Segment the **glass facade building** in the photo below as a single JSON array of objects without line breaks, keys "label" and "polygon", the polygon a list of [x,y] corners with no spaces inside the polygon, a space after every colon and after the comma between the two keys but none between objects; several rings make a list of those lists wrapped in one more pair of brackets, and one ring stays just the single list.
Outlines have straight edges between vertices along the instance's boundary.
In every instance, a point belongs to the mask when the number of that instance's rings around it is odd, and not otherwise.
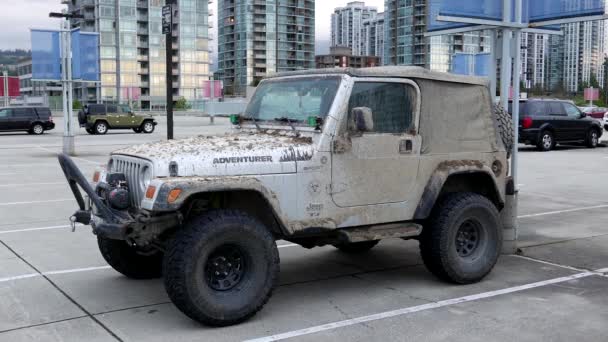
[{"label": "glass facade building", "polygon": [[363,55],[364,41],[362,35],[363,23],[370,19],[374,19],[377,15],[377,8],[365,6],[364,2],[357,1],[348,3],[346,7],[341,7],[335,8],[334,12],[331,16],[331,46],[339,46],[350,47],[353,55]]},{"label": "glass facade building", "polygon": [[455,53],[477,53],[490,51],[489,40],[486,33],[482,31],[427,38],[423,36],[427,31],[427,8],[428,0],[385,0],[385,44],[383,61],[385,65],[410,65],[423,67],[438,71],[449,71],[451,63],[451,56]]},{"label": "glass facade building", "polygon": [[171,41],[172,53],[170,57],[172,61],[171,79],[166,80],[166,40],[161,27],[161,12],[166,0],[64,0],[71,11],[84,15],[84,19],[75,19],[72,23],[72,27],[79,27],[84,31],[98,32],[100,36],[100,59],[101,81],[99,85],[85,84],[75,90],[75,97],[85,103],[98,101],[130,104],[137,108],[146,109],[163,109],[166,102],[166,86],[168,81],[172,86],[174,100],[182,97],[189,101],[199,98],[203,82],[212,78],[209,68],[210,36],[209,32],[210,20],[209,0],[177,0],[173,2],[178,14],[177,19],[173,24],[173,33]]},{"label": "glass facade building", "polygon": [[315,40],[315,0],[219,0],[218,27],[218,73],[224,82],[224,87],[226,95],[245,95],[247,86],[256,85],[262,78],[271,73],[313,68],[315,64],[314,46]]}]

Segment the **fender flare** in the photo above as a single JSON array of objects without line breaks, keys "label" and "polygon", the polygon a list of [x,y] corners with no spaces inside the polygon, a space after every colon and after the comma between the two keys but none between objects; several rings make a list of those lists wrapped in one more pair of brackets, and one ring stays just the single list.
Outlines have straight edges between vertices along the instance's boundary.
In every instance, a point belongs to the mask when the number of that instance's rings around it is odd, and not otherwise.
[{"label": "fender flare", "polygon": [[416,209],[414,216],[414,220],[423,220],[428,218],[446,183],[451,176],[467,174],[481,174],[490,177],[499,203],[504,205],[504,194],[498,189],[496,178],[491,168],[479,161],[465,160],[459,161],[446,161],[439,164],[429,179]]}]

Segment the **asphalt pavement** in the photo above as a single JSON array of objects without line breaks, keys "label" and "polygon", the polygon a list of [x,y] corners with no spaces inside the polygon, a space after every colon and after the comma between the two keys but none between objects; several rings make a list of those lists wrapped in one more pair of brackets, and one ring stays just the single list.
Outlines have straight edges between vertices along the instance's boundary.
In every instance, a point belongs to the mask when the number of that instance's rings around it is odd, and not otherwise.
[{"label": "asphalt pavement", "polygon": [[[72,234],[67,219],[77,207],[56,160],[62,141],[61,119],[57,119],[58,128],[39,137],[20,133],[0,133],[0,341],[305,341],[559,341],[605,341],[608,333],[608,172],[608,148],[561,147],[549,153],[540,153],[529,147],[522,147],[520,172],[519,255],[503,256],[494,271],[480,284],[456,286],[438,281],[422,266],[416,241],[386,240],[366,255],[347,256],[330,247],[308,250],[282,241],[278,242],[281,259],[280,285],[265,308],[251,320],[237,326],[218,328],[201,326],[180,313],[170,302],[160,280],[140,281],[126,279],[108,266],[99,253],[89,227],[80,226]],[[102,136],[90,136],[82,130],[76,138],[77,154],[76,163],[89,175],[97,165],[105,163],[110,152],[124,146],[164,139],[166,126],[162,117],[156,132],[150,135],[118,131]],[[222,134],[231,129],[228,120],[219,118],[211,126],[207,117],[177,117],[175,132],[177,138],[203,134]]]}]

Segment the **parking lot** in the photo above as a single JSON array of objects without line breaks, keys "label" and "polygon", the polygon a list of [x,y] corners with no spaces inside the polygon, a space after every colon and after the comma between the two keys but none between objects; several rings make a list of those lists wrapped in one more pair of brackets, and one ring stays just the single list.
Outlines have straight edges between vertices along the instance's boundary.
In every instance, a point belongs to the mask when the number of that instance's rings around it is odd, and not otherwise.
[{"label": "parking lot", "polygon": [[[265,308],[252,319],[240,325],[224,328],[209,328],[195,323],[179,312],[168,299],[161,280],[137,281],[124,278],[103,261],[89,227],[79,227],[73,234],[68,226],[68,218],[77,207],[56,160],[62,141],[61,120],[56,120],[59,128],[42,136],[0,132],[0,341],[36,340],[41,341],[270,341],[286,339],[296,341],[403,341],[407,340],[506,341],[606,341],[608,314],[608,148],[559,147],[550,153],[540,153],[529,147],[521,147],[519,233],[521,253],[502,257],[494,271],[481,283],[467,286],[448,285],[435,279],[422,265],[416,241],[389,240],[383,242],[366,255],[345,256],[331,246],[309,250],[282,241],[278,242],[281,260],[280,285]],[[95,166],[105,163],[110,152],[123,146],[163,139],[166,127],[162,118],[155,134],[149,135],[112,131],[104,136],[91,136],[82,131],[76,139],[78,155],[75,161],[85,173],[91,174]],[[206,117],[176,117],[177,138],[201,134],[221,134],[230,129],[227,119],[217,119],[213,126]]]}]

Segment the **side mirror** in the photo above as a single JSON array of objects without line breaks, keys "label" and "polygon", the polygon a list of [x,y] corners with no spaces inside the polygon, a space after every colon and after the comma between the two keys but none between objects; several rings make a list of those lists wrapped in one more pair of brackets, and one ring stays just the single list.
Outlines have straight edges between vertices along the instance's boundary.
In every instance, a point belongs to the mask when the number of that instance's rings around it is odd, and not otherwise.
[{"label": "side mirror", "polygon": [[580,118],[584,118],[588,116],[587,115],[585,112],[581,112],[580,117]]},{"label": "side mirror", "polygon": [[367,107],[357,107],[353,109],[351,115],[351,121],[350,123],[351,127],[349,127],[351,131],[360,132],[370,132],[374,130],[373,115],[372,110]]}]

